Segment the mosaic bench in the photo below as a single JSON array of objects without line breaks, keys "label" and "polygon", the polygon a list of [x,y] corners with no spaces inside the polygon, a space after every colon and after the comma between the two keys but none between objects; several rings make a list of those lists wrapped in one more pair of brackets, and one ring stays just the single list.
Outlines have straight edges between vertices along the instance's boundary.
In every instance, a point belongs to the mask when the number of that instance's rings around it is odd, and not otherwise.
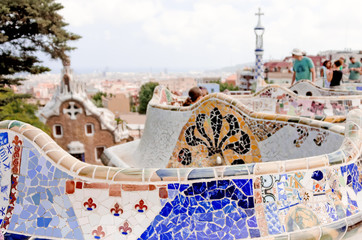
[{"label": "mosaic bench", "polygon": [[293,92],[289,89],[276,85],[269,85],[253,95],[245,96],[235,96],[233,97],[250,109],[260,112],[264,112],[274,114],[285,114],[293,116],[299,116],[310,117],[324,121],[335,122],[341,122],[350,110],[360,108],[362,101],[362,95],[324,96],[312,95],[314,96],[302,96]]},{"label": "mosaic bench", "polygon": [[[284,115],[253,112],[247,108],[236,99],[230,96],[222,94],[209,94],[191,107],[183,107],[168,104],[174,97],[163,87],[156,89],[153,98],[149,103],[144,133],[141,140],[130,143],[115,146],[107,149],[103,158],[104,165],[111,165],[119,167],[150,167],[165,168],[202,167],[282,160],[307,157],[332,152],[339,148],[343,140],[343,136],[336,130],[338,127],[327,122],[321,123],[315,120]],[[167,95],[173,98],[167,99]]]},{"label": "mosaic bench", "polygon": [[297,82],[289,88],[290,90],[299,95],[306,96],[332,96],[353,95],[362,95],[362,84],[344,84],[340,87],[343,89],[337,89],[323,88],[308,80],[302,80]]},{"label": "mosaic bench", "polygon": [[[222,154],[225,159],[227,151],[237,152],[241,158],[251,152],[251,156],[257,153],[255,140],[260,137],[271,138],[284,128],[298,139],[291,144],[324,146],[334,141],[331,148],[326,146],[323,153],[294,159],[291,154],[288,159],[257,163],[253,157],[245,157],[245,164],[227,165],[197,168],[189,166],[203,161],[192,156],[190,164],[186,149],[177,159],[169,156],[170,164],[178,163],[178,168],[159,168],[155,167],[121,168],[91,165],[79,161],[60,148],[48,135],[33,126],[17,121],[4,121],[0,123],[1,192],[0,209],[1,239],[177,239],[348,239],[361,234],[362,178],[361,158],[362,140],[362,111],[358,109],[350,112],[344,127],[325,122],[303,118],[255,113],[243,108],[239,102],[228,102],[228,98],[221,100],[219,95],[213,95],[191,107],[191,111],[177,111],[177,107],[164,106],[172,112],[179,113],[177,121],[172,118],[157,124],[157,120],[163,117],[162,108],[151,103],[148,109],[154,118],[145,125],[158,130],[180,125],[180,131],[174,134],[176,140],[171,152],[179,154],[185,147],[182,142],[185,137],[191,152],[197,151],[208,156]],[[160,140],[151,146],[156,151],[169,137],[160,132],[154,132]],[[207,145],[207,137],[226,142],[220,147]],[[311,134],[312,128],[329,134],[323,138],[317,138],[318,134]],[[272,126],[285,125],[281,128],[267,128],[261,131],[267,121]],[[155,154],[153,158],[163,157],[164,152]],[[151,139],[135,145],[151,144]],[[303,132],[300,137],[294,130],[299,128]],[[191,129],[197,129],[197,135],[192,136]],[[283,135],[274,140],[283,140]],[[152,159],[145,158],[143,164]],[[310,153],[315,149],[306,148]],[[204,134],[203,130],[213,135]]]}]

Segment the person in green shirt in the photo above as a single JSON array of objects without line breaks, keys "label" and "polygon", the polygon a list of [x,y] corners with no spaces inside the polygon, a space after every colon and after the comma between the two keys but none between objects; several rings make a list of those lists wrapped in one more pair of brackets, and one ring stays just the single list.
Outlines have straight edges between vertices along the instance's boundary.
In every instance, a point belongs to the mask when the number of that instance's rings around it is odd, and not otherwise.
[{"label": "person in green shirt", "polygon": [[312,80],[312,82],[315,82],[315,68],[313,62],[310,58],[306,57],[304,57],[302,52],[298,49],[293,49],[292,54],[292,56],[295,60],[293,64],[293,76],[291,85],[293,85],[295,81],[304,80],[302,79]]},{"label": "person in green shirt", "polygon": [[350,73],[349,78],[349,80],[359,80],[360,74],[361,64],[360,62],[356,62],[354,57],[352,55],[350,58],[350,63],[348,67]]}]

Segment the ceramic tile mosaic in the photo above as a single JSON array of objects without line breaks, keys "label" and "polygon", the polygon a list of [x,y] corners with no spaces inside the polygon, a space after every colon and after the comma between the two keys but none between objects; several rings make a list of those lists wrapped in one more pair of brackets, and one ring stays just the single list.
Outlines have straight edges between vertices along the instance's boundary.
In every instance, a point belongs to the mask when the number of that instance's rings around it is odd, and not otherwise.
[{"label": "ceramic tile mosaic", "polygon": [[[237,96],[238,100],[249,108],[255,111],[276,114],[286,114],[294,116],[304,116],[313,117],[330,121],[341,121],[335,116],[346,116],[350,110],[361,108],[360,107],[362,100],[362,94],[356,95],[342,94],[337,96],[333,95],[323,96],[316,94],[311,97],[298,95],[288,89],[275,85],[271,85],[266,87],[253,95],[247,96]],[[328,117],[334,117],[329,120]]]},{"label": "ceramic tile mosaic", "polygon": [[[305,147],[310,151],[325,146],[324,154],[294,159],[290,156],[285,161],[257,162],[226,166],[195,168],[131,168],[127,169],[89,165],[78,161],[55,144],[53,140],[40,130],[30,125],[15,121],[0,122],[1,195],[0,204],[0,239],[198,239],[302,239],[306,237],[313,239],[335,239],[359,237],[361,233],[362,179],[362,110],[354,110],[348,115],[345,127],[299,118],[273,116],[251,112],[232,100],[211,96],[192,108],[181,129],[190,133],[181,135],[188,139],[187,147],[203,147],[203,154],[216,154],[232,150],[245,155],[252,149],[253,141],[265,142],[273,138],[273,142],[281,141],[280,145],[290,142],[294,150]],[[235,135],[240,144],[225,148],[235,140],[228,140]],[[262,149],[267,145],[257,145],[262,160]],[[188,153],[185,149],[182,160],[186,161]],[[335,145],[327,151],[326,143]],[[332,137],[342,139],[333,143]],[[37,141],[41,137],[46,141]],[[283,132],[283,137],[276,137]],[[190,150],[191,155],[196,150]]]},{"label": "ceramic tile mosaic", "polygon": [[316,85],[312,82],[307,80],[303,80],[297,82],[289,88],[290,90],[299,95],[306,96],[335,96],[356,95],[361,95],[362,93],[361,89],[360,88],[360,84],[344,84],[342,89],[336,89],[322,88]]},{"label": "ceramic tile mosaic", "polygon": [[[182,129],[172,155],[166,167],[178,168],[187,167],[199,167],[240,164],[264,161],[262,162],[291,159],[289,158],[296,158],[307,157],[318,154],[324,154],[338,149],[343,140],[343,136],[337,133],[324,129],[298,124],[298,121],[276,121],[258,120],[243,114],[233,107],[233,105],[222,102],[213,98],[212,101],[201,101],[199,108],[193,110],[189,120]],[[148,111],[154,111],[150,107]]]},{"label": "ceramic tile mosaic", "polygon": [[243,116],[233,109],[232,105],[221,104],[217,101],[207,101],[194,111],[187,124],[183,127],[177,145],[169,162],[168,167],[172,167],[177,168],[186,166],[189,167],[201,167],[217,165],[217,156],[223,161],[225,165],[246,163],[255,162],[259,162],[261,159],[256,138],[246,124]]}]

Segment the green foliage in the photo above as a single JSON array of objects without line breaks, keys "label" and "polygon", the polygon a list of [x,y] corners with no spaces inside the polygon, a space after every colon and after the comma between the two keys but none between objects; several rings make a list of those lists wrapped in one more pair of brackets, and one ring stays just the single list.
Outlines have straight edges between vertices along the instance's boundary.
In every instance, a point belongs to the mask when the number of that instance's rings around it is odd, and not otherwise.
[{"label": "green foliage", "polygon": [[50,70],[49,68],[39,65],[41,62],[36,54],[38,52],[44,52],[54,59],[61,59],[65,65],[70,63],[66,52],[74,48],[67,46],[67,41],[79,39],[81,37],[65,30],[66,23],[63,20],[62,16],[56,13],[64,7],[53,0],[42,0],[38,1],[32,0],[0,0],[0,86],[9,85],[19,85],[23,79],[19,78],[12,78],[8,75],[13,75],[19,72],[28,72],[34,74],[38,74]]},{"label": "green foliage", "polygon": [[224,83],[223,83],[219,80],[215,81],[212,82],[219,84],[220,90],[220,92],[222,92],[226,90],[227,89],[231,91],[235,91],[239,90],[238,86],[233,86],[232,84]]},{"label": "green foliage", "polygon": [[129,99],[130,109],[131,112],[138,112],[137,109],[136,102],[135,104],[134,97],[130,95]]},{"label": "green foliage", "polygon": [[12,101],[4,105],[0,105],[0,120],[14,120],[14,119],[31,124],[32,125],[39,128],[45,132],[49,134],[50,134],[50,129],[35,116],[35,113],[37,109],[36,105],[26,103],[26,102],[11,91],[8,91],[6,94],[8,97],[13,99]]},{"label": "green foliage", "polygon": [[52,0],[1,0],[0,3],[0,113],[0,120],[11,119],[15,119],[27,122],[44,130],[45,129],[35,115],[36,105],[27,104],[24,99],[30,95],[16,94],[10,90],[10,86],[20,85],[25,79],[17,77],[15,74],[23,72],[34,74],[38,74],[51,70],[47,67],[41,65],[41,61],[38,57],[38,52],[44,52],[53,59],[61,59],[64,66],[69,64],[69,59],[66,53],[74,48],[67,45],[68,41],[76,40],[81,37],[65,30],[66,24],[58,13],[64,6]]},{"label": "green foliage", "polygon": [[102,101],[102,96],[105,97],[107,97],[107,93],[102,92],[98,92],[93,96],[92,97],[92,102],[98,107],[104,107]]},{"label": "green foliage", "polygon": [[159,83],[155,82],[149,82],[147,83],[142,85],[140,90],[139,97],[139,105],[138,112],[141,114],[145,114],[147,110],[147,106],[149,102],[152,98],[155,87],[159,85]]}]

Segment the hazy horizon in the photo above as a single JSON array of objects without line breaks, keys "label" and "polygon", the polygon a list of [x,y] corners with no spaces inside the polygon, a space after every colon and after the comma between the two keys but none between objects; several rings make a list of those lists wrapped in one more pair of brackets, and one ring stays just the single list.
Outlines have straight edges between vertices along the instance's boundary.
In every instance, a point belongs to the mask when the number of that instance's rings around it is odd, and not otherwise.
[{"label": "hazy horizon", "polygon": [[[259,19],[255,15],[259,7],[264,14],[261,18],[262,24],[265,28],[264,39],[264,59],[281,59],[289,55],[292,49],[297,47],[305,51],[309,54],[316,54],[320,51],[330,50],[359,49],[362,37],[360,11],[361,1],[353,0],[342,2],[335,0],[331,0],[327,2],[310,0],[299,1],[281,0],[260,0],[256,1],[236,0],[226,0],[222,1],[214,0],[140,0],[136,1],[118,0],[57,0],[65,7],[59,13],[64,16],[65,22],[69,23],[67,29],[83,37],[70,45],[78,48],[70,53],[71,65],[76,72],[86,72],[103,71],[107,69],[113,71],[151,72],[168,70],[168,72],[179,71],[206,71],[254,61],[255,38],[254,29]],[[43,56],[44,63],[56,72],[62,68],[60,61],[54,62]]]}]

